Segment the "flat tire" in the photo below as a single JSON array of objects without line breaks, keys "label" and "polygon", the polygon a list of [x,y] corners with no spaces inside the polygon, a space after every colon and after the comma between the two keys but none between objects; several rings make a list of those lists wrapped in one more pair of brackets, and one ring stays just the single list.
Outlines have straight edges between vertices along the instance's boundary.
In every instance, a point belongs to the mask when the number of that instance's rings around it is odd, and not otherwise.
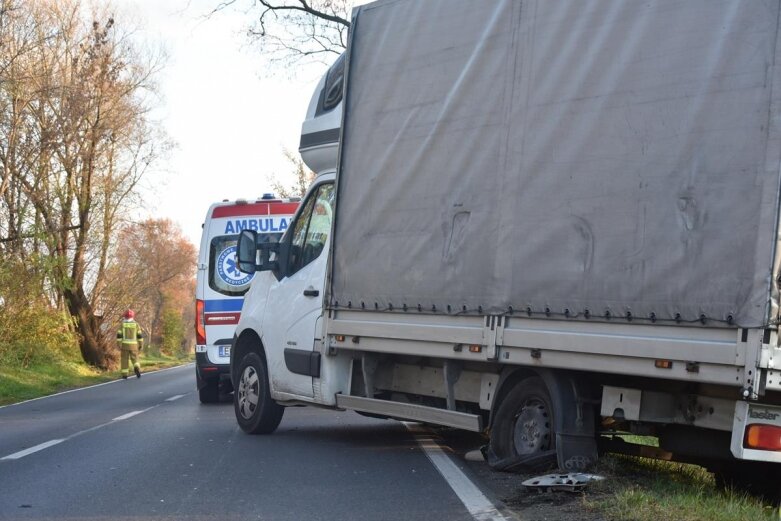
[{"label": "flat tire", "polygon": [[490,447],[499,460],[513,460],[515,468],[524,468],[528,470],[540,470],[556,466],[556,437],[553,407],[549,392],[543,380],[538,377],[529,377],[515,384],[498,406],[491,429]]}]

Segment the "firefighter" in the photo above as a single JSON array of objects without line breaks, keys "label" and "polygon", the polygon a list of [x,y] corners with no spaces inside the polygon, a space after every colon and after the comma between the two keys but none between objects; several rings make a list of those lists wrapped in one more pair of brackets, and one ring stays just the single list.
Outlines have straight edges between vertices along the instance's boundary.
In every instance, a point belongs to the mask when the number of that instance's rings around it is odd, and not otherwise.
[{"label": "firefighter", "polygon": [[141,378],[140,366],[138,360],[138,351],[143,348],[143,333],[140,326],[134,319],[135,314],[132,309],[128,309],[123,316],[124,319],[117,333],[117,342],[121,350],[121,374],[123,379],[127,379],[128,375],[128,359],[133,363],[133,369],[137,378]]}]

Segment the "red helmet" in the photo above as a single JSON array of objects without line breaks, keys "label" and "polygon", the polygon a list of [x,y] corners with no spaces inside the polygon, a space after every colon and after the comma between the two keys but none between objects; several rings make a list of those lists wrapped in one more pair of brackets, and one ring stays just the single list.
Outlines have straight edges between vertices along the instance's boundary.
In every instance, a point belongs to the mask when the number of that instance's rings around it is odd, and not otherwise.
[{"label": "red helmet", "polygon": [[132,309],[128,309],[124,314],[124,318],[129,319],[133,319],[135,315],[134,311]]}]

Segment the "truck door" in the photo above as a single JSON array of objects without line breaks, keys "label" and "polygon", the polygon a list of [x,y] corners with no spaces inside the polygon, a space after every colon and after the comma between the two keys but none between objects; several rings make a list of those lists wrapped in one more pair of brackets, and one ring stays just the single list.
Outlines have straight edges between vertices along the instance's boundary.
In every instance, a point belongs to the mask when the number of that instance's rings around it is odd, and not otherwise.
[{"label": "truck door", "polygon": [[315,338],[320,336],[316,326],[323,311],[323,298],[327,260],[328,241],[330,233],[334,198],[334,186],[332,182],[327,182],[312,190],[296,220],[291,224],[290,251],[284,269],[284,277],[270,288],[267,300],[268,306],[263,322],[264,342],[273,388],[277,391],[304,397],[314,397],[313,376],[319,376],[319,353],[314,352]]}]

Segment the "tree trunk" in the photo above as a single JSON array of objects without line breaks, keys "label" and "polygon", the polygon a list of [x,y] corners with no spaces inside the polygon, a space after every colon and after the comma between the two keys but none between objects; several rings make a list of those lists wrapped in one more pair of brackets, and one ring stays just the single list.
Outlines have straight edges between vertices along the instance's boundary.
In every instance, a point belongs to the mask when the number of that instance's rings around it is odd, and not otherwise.
[{"label": "tree trunk", "polygon": [[80,348],[83,360],[91,365],[105,370],[111,368],[115,361],[116,355],[110,348],[109,344],[100,333],[100,321],[94,317],[90,304],[81,288],[65,290],[64,294],[70,314],[75,318],[78,332],[80,336]]}]

